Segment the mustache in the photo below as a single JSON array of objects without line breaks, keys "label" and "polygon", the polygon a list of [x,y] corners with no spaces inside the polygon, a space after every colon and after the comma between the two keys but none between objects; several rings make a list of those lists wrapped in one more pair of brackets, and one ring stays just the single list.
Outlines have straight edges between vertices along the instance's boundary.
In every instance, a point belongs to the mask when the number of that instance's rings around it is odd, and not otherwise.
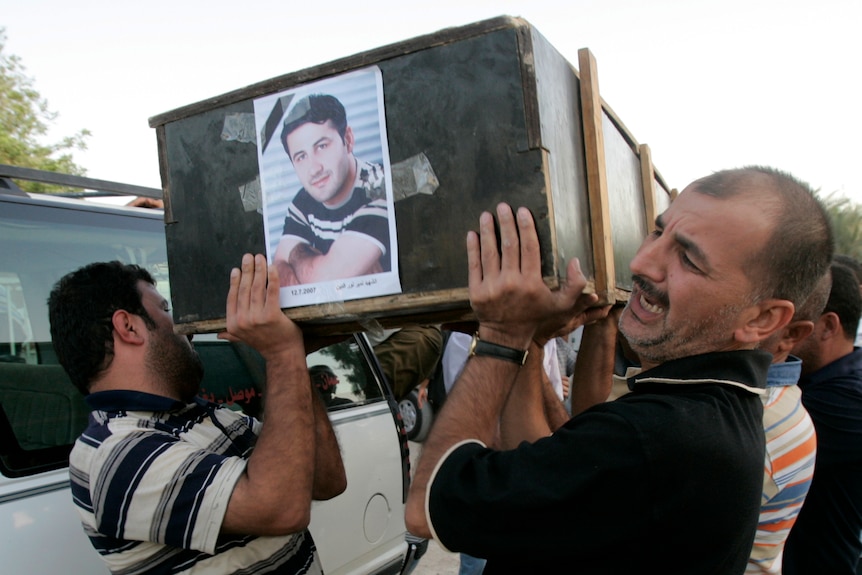
[{"label": "mustache", "polygon": [[644,294],[647,299],[657,302],[663,307],[667,308],[669,305],[669,301],[667,293],[660,290],[648,280],[642,276],[636,275],[632,275],[632,283]]}]

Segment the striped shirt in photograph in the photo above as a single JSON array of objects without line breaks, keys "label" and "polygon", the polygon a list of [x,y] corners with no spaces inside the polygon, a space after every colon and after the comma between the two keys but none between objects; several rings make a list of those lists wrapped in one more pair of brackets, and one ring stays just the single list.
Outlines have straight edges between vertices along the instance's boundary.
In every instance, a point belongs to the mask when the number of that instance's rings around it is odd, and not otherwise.
[{"label": "striped shirt in photograph", "polygon": [[[355,235],[373,243],[381,250],[380,263],[383,271],[391,271],[389,230],[389,214],[385,192],[382,187],[382,167],[357,160],[357,176],[351,196],[342,204],[335,207],[329,207],[313,198],[304,188],[300,189],[289,206],[283,229],[283,237],[291,238],[307,244],[323,254],[327,254],[333,243],[343,235]],[[378,182],[374,188],[368,185],[369,173],[374,175],[373,181]]]}]

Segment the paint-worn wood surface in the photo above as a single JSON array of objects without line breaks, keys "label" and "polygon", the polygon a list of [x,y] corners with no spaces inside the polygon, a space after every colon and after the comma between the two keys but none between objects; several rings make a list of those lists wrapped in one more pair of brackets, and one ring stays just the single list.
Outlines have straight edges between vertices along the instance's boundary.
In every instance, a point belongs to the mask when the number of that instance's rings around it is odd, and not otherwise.
[{"label": "paint-worn wood surface", "polygon": [[[177,322],[185,332],[215,331],[223,327],[228,274],[245,252],[265,252],[262,216],[244,186],[259,175],[255,143],[223,137],[225,122],[234,115],[253,113],[253,99],[315,80],[375,64],[382,72],[389,154],[393,164],[422,153],[427,157],[440,183],[433,195],[417,194],[394,203],[402,294],[286,309],[285,313],[314,332],[334,333],[423,321],[455,321],[471,318],[467,293],[466,232],[476,228],[479,215],[502,201],[530,208],[537,222],[546,284],[556,288],[569,258],[578,257],[586,274],[593,277],[597,268],[611,270],[609,300],[625,298],[627,262],[638,246],[631,238],[645,231],[638,144],[602,101],[598,129],[615,133],[595,154],[624,159],[608,167],[605,209],[610,209],[610,238],[600,254],[594,254],[591,210],[588,193],[579,73],[527,21],[502,17],[417,38],[286,75],[150,118],[150,125],[156,127],[166,208],[166,228],[172,297]],[[623,178],[636,178],[637,183],[618,184]],[[628,197],[628,189],[637,189],[637,200]],[[615,196],[623,207],[614,215]],[[635,170],[617,168],[629,165],[633,157]]]}]

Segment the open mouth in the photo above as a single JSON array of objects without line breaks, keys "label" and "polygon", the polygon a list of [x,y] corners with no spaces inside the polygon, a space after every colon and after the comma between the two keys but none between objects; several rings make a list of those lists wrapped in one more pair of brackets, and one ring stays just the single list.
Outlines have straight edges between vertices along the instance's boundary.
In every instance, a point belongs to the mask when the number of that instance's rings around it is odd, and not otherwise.
[{"label": "open mouth", "polygon": [[650,303],[642,292],[639,297],[639,302],[642,308],[651,313],[655,314],[659,314],[663,313],[664,309],[662,306]]},{"label": "open mouth", "polygon": [[667,307],[667,297],[663,294],[640,278],[633,278],[636,291],[633,295],[637,297],[638,305],[645,311],[651,314],[658,315],[663,314]]}]

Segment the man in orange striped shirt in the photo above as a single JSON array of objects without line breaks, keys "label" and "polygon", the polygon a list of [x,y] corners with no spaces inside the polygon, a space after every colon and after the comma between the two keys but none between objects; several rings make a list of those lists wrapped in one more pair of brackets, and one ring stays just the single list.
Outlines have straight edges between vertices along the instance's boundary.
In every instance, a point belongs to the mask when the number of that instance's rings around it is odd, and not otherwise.
[{"label": "man in orange striped shirt", "polygon": [[766,439],[766,452],[761,510],[754,543],[746,570],[746,574],[781,574],[781,557],[785,542],[806,497],[813,477],[815,459],[816,441],[813,423],[801,402],[801,391],[797,385],[802,369],[802,360],[789,354],[793,346],[810,335],[814,328],[814,321],[819,317],[827,302],[831,286],[831,276],[826,274],[805,302],[798,307],[790,323],[762,344],[761,348],[773,354],[773,362],[767,374],[767,394],[761,397],[764,406],[763,423]]}]

